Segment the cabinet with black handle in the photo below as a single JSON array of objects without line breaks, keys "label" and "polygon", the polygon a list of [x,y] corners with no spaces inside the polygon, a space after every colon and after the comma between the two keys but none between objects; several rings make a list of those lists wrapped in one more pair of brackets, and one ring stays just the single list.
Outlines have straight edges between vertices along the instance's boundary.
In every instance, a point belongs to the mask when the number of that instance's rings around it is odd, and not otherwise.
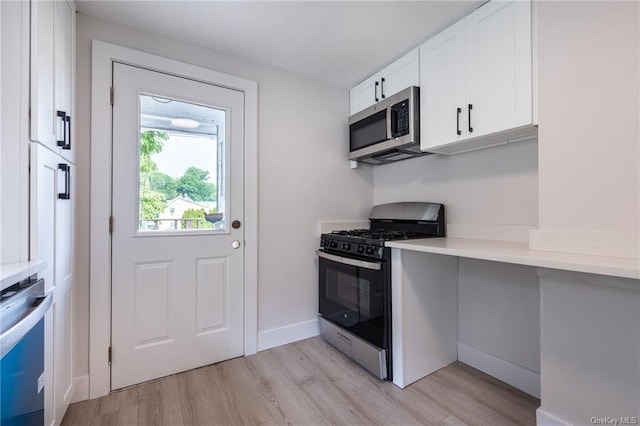
[{"label": "cabinet with black handle", "polygon": [[534,121],[533,89],[532,4],[528,1],[491,1],[427,41],[420,48],[421,122],[421,150],[430,152],[446,154],[458,153],[493,145],[535,137],[538,131]]},{"label": "cabinet with black handle", "polygon": [[74,162],[74,153],[72,139],[73,91],[75,8],[74,4],[65,0],[58,1],[50,0],[35,0],[31,2],[30,69],[30,140],[42,144],[70,161]]},{"label": "cabinet with black handle", "polygon": [[29,52],[30,66],[29,133],[31,141],[30,148],[30,260],[44,260],[47,266],[43,273],[47,289],[53,296],[52,306],[45,318],[45,424],[60,424],[73,396],[73,359],[72,322],[74,287],[74,223],[73,219],[75,199],[73,121],[75,6],[72,2],[64,0],[31,0],[30,5],[30,47]]},{"label": "cabinet with black handle", "polygon": [[30,143],[30,177],[31,231],[30,254],[31,260],[46,261],[46,267],[40,274],[45,280],[45,290],[53,295],[52,307],[45,318],[45,412],[45,424],[60,424],[73,395],[72,366],[73,355],[72,336],[72,314],[74,287],[74,212],[75,194],[74,165],[39,143]]},{"label": "cabinet with black handle", "polygon": [[375,74],[369,77],[354,87],[350,91],[350,115],[358,112],[374,104],[411,86],[419,86],[419,54],[418,49],[414,49]]}]

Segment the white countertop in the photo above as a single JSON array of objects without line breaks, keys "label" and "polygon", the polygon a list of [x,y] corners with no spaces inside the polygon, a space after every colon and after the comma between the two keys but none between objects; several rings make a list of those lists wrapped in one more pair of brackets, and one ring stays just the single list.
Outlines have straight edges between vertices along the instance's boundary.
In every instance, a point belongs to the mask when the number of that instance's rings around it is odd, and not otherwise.
[{"label": "white countertop", "polygon": [[46,267],[46,263],[43,261],[35,261],[31,262],[25,262],[4,264],[0,264],[0,291],[42,270]]},{"label": "white countertop", "polygon": [[458,238],[432,238],[386,242],[386,246],[393,248],[493,261],[554,269],[635,279],[640,279],[640,260],[577,254],[543,251],[529,249],[528,243]]}]

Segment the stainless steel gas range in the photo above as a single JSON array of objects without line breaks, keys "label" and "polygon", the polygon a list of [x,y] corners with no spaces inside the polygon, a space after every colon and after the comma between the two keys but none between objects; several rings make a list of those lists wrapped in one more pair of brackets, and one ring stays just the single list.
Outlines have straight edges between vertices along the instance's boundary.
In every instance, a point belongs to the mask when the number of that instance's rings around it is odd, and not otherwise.
[{"label": "stainless steel gas range", "polygon": [[444,205],[436,203],[416,202],[399,202],[374,206],[370,213],[370,229],[335,231],[329,234],[322,234],[320,247],[317,251],[319,258],[319,320],[321,333],[324,339],[376,376],[384,380],[392,380],[391,325],[391,250],[384,243],[392,240],[439,237],[445,237],[445,224]]}]

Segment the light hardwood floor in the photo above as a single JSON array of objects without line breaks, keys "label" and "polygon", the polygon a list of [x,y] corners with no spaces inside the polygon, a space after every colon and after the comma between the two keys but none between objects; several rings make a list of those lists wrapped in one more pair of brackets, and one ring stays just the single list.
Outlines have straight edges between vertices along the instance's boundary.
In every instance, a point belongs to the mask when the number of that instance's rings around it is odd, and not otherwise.
[{"label": "light hardwood floor", "polygon": [[247,357],[242,357],[178,374],[115,392],[105,397],[71,404],[62,425],[271,425],[275,424],[316,425],[533,425],[539,400],[464,364],[457,362],[401,390],[389,382],[378,381],[318,337],[275,348]]}]

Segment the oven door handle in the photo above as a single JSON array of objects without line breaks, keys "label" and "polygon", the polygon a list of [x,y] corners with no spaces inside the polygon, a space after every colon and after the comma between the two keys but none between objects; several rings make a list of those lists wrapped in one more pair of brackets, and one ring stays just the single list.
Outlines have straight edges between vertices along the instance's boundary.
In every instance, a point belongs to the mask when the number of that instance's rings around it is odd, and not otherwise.
[{"label": "oven door handle", "polygon": [[319,257],[336,262],[352,266],[359,267],[372,270],[381,270],[381,264],[376,262],[371,262],[355,259],[340,256],[331,254],[325,252],[320,250],[316,250],[316,253]]}]

